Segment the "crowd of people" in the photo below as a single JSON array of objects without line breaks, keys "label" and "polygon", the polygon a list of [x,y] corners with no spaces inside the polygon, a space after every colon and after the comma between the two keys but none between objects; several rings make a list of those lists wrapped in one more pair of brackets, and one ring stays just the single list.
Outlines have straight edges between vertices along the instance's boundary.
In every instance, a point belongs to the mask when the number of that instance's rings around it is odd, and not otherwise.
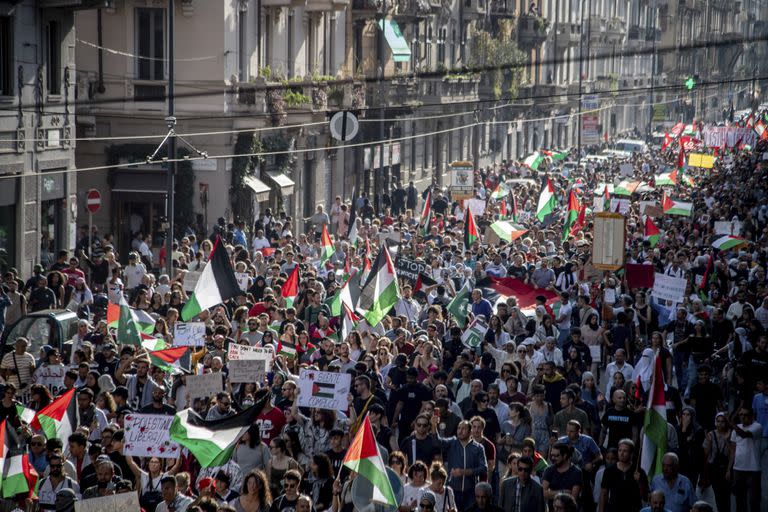
[{"label": "crowd of people", "polygon": [[[302,221],[268,210],[253,222],[219,223],[211,236],[184,235],[173,247],[174,275],[166,275],[143,245],[128,254],[117,254],[108,236],[71,254],[63,250],[49,267],[36,266],[31,277],[6,269],[0,295],[0,332],[31,312],[60,308],[77,312],[81,319],[66,350],[23,337],[14,338],[0,365],[3,388],[0,417],[20,434],[38,478],[35,494],[5,497],[3,506],[69,511],[75,501],[137,491],[145,511],[354,512],[353,473],[341,466],[349,443],[364,417],[369,417],[385,464],[399,477],[403,489],[398,512],[660,511],[766,512],[762,483],[768,459],[768,169],[761,159],[768,146],[762,141],[753,149],[721,151],[713,169],[685,169],[694,182],[665,187],[665,194],[693,204],[692,216],[656,215],[653,220],[662,232],[657,244],[646,236],[640,201],[661,204],[662,190],[653,180],[677,161],[677,148],[633,154],[628,160],[586,160],[573,152],[534,171],[514,161],[476,172],[475,196],[487,203],[474,217],[481,238],[465,247],[466,205],[435,185],[427,191],[398,187],[378,213],[365,195],[337,202]],[[145,347],[125,343],[107,323],[106,304],[124,301],[153,320],[152,335],[172,346],[176,323],[190,294],[184,277],[205,267],[217,238],[236,272],[250,275],[243,294],[199,315],[206,326],[205,339],[176,372],[153,363]],[[224,418],[252,406],[258,389],[268,388],[273,397],[238,444],[230,461],[204,469],[185,448],[178,458],[125,456],[124,420],[131,412],[173,415],[189,406],[206,419]],[[626,217],[626,263],[652,266],[655,273],[688,279],[685,301],[678,304],[656,303],[649,287],[630,287],[625,270],[596,271],[592,264],[593,214],[588,211],[582,226],[563,235],[571,190],[589,207],[605,185],[628,179],[647,183],[642,192],[633,194]],[[398,302],[377,326],[362,320],[343,338],[344,313],[333,315],[332,303],[349,276],[366,270],[383,243],[392,254],[425,264],[418,279],[400,278]],[[644,424],[657,356],[662,363],[668,444],[657,475],[640,467]],[[351,374],[353,384],[345,411],[299,407],[299,371],[303,368]],[[277,355],[264,382],[230,383],[227,356],[231,343],[273,348]],[[73,433],[65,439],[46,438],[23,411],[38,411],[74,387],[78,403]],[[533,309],[522,308],[515,297],[492,297],[478,284],[489,278],[510,278],[544,294]],[[184,385],[188,374],[222,372],[226,389],[209,398],[190,400]],[[490,240],[488,226],[505,215],[528,232],[510,242]],[[715,250],[715,222],[730,221],[744,242],[728,250]],[[552,183],[557,203],[554,213],[540,221],[535,215],[544,177]],[[479,345],[461,342],[468,323],[481,315],[489,327]],[[449,311],[449,303],[464,289],[472,290],[466,320]],[[299,294],[288,304],[281,290],[295,267],[299,268]],[[335,238],[330,258],[321,251],[324,227]],[[355,210],[357,239],[349,240],[351,210]],[[430,200],[428,221],[421,219],[425,200]],[[280,344],[295,346],[293,355],[278,349]]]}]

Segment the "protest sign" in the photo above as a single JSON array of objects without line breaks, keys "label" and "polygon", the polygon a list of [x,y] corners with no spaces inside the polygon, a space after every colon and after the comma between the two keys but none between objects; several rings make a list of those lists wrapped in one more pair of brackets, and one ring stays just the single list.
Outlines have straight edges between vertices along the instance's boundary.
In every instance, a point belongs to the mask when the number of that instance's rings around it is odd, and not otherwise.
[{"label": "protest sign", "polygon": [[136,491],[76,501],[74,505],[75,512],[140,512],[141,509],[138,494]]},{"label": "protest sign", "polygon": [[730,221],[716,221],[714,224],[714,228],[715,234],[722,235],[733,235],[737,236],[741,233],[742,225],[741,221],[728,222]]},{"label": "protest sign", "polygon": [[59,395],[60,391],[64,389],[64,377],[67,369],[64,365],[55,366],[41,365],[34,373],[36,383],[47,387],[53,396]]},{"label": "protest sign", "polygon": [[215,373],[210,373],[199,375],[188,375],[186,378],[186,387],[191,401],[197,398],[202,398],[213,397],[219,392],[223,390],[223,374],[219,372]]},{"label": "protest sign", "polygon": [[407,279],[414,283],[415,283],[420,273],[428,271],[429,266],[425,263],[411,259],[398,255],[395,259],[395,267],[398,278]]},{"label": "protest sign", "polygon": [[715,159],[712,155],[701,154],[695,153],[690,153],[688,163],[689,167],[697,167],[709,169],[713,168]]},{"label": "protest sign", "polygon": [[327,372],[304,369],[300,370],[299,386],[300,392],[297,403],[301,407],[311,407],[332,410],[346,410],[348,406],[348,401],[347,397],[350,391],[351,375],[346,373]]},{"label": "protest sign", "polygon": [[620,165],[620,172],[622,176],[633,176],[634,172],[634,168],[632,164],[626,163],[624,163]]},{"label": "protest sign", "polygon": [[179,456],[179,445],[171,440],[169,430],[174,416],[155,414],[131,414],[126,415],[124,422],[125,437],[124,452],[125,456],[132,455],[143,457],[152,456],[163,458],[175,458]]},{"label": "protest sign", "polygon": [[402,237],[402,233],[398,231],[399,232],[391,231],[381,232],[378,235],[380,243],[387,240],[388,246],[393,244],[392,243],[396,245],[401,243]]},{"label": "protest sign", "polygon": [[611,212],[617,212],[623,215],[627,214],[630,208],[630,203],[631,205],[630,199],[616,198],[611,198]]},{"label": "protest sign", "polygon": [[241,291],[245,292],[248,288],[250,283],[250,274],[243,272],[235,272],[235,276],[239,287]]},{"label": "protest sign", "polygon": [[600,270],[617,270],[622,267],[624,263],[625,231],[625,219],[620,213],[608,213],[604,212],[596,215],[594,220],[592,252],[592,262],[595,267]]},{"label": "protest sign", "polygon": [[479,347],[483,340],[488,329],[487,321],[481,317],[476,317],[470,324],[465,332],[461,336],[462,343],[469,348],[473,349]]},{"label": "protest sign", "polygon": [[202,270],[198,271],[187,271],[183,279],[183,288],[185,292],[193,292],[200,277],[202,273]]},{"label": "protest sign", "polygon": [[205,339],[205,323],[201,322],[176,322],[174,329],[174,336],[173,345],[176,346],[196,346],[195,347],[204,345]]},{"label": "protest sign", "polygon": [[267,348],[253,347],[246,345],[230,344],[228,351],[228,362],[229,378],[232,383],[257,382],[262,382],[266,373],[270,371],[271,362],[274,356],[273,351]]},{"label": "protest sign", "polygon": [[655,201],[639,201],[639,211],[641,215],[647,215],[646,212],[647,209],[650,208],[657,206],[657,202]]},{"label": "protest sign", "polygon": [[687,279],[674,277],[659,273],[655,273],[655,277],[652,292],[652,296],[657,299],[669,301],[675,303],[682,303],[684,299],[686,289]]},{"label": "protest sign", "polygon": [[478,217],[483,215],[485,211],[486,207],[486,201],[481,199],[474,198],[466,200],[466,208],[471,212],[474,217]]}]

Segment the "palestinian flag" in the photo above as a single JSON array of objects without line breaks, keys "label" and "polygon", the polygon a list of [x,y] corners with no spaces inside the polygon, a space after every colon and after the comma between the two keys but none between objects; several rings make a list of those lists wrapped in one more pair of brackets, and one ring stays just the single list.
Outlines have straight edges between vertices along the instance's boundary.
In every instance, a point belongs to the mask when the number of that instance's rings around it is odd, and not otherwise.
[{"label": "palestinian flag", "polygon": [[329,399],[333,399],[335,395],[335,384],[328,382],[322,382],[312,381],[312,397]]},{"label": "palestinian flag", "polygon": [[422,229],[421,228],[422,235],[426,236],[428,234],[432,217],[432,211],[431,207],[432,201],[432,189],[430,188],[425,199],[424,206],[421,215],[419,223]]},{"label": "palestinian flag", "polygon": [[362,315],[370,326],[375,328],[398,301],[400,296],[396,272],[386,244],[382,244],[374,264],[361,290],[359,300],[356,308]]},{"label": "palestinian flag", "polygon": [[180,369],[177,362],[187,351],[189,347],[183,346],[166,349],[153,351],[149,352],[149,357],[152,365],[162,370],[169,375],[176,373],[180,373]]},{"label": "palestinian flag", "polygon": [[172,440],[187,448],[194,456],[203,468],[225,465],[230,459],[238,440],[254,423],[265,405],[270,399],[270,392],[266,390],[259,390],[253,406],[237,414],[222,419],[209,421],[204,419],[190,408],[184,409],[175,415],[170,428],[170,436]]},{"label": "palestinian flag", "polygon": [[614,189],[614,195],[628,197],[632,195],[637,189],[640,185],[640,181],[636,181],[622,180]]},{"label": "palestinian flag", "polygon": [[664,151],[671,143],[673,139],[670,137],[669,133],[665,133],[664,139],[663,143],[661,147],[661,151]]},{"label": "palestinian flag", "polygon": [[370,242],[366,238],[365,245],[365,249],[363,255],[363,267],[361,271],[361,275],[360,282],[366,282],[369,275],[372,267]]},{"label": "palestinian flag", "polygon": [[30,497],[37,483],[38,474],[29,462],[26,446],[14,428],[9,428],[5,419],[0,426],[3,444],[2,451],[2,481],[1,485],[3,498],[14,498],[21,494],[26,494],[25,498]]},{"label": "palestinian flag", "polygon": [[679,175],[680,179],[681,182],[686,185],[690,187],[695,187],[695,182],[692,177],[688,176],[688,175],[681,171]]},{"label": "palestinian flag", "polygon": [[109,303],[107,309],[107,320],[109,328],[118,329],[121,311],[121,307],[128,307],[132,316],[138,327],[139,331],[149,335],[153,333],[155,325],[155,321],[146,311],[130,308],[125,302],[125,305]]},{"label": "palestinian flag", "polygon": [[[28,408],[21,404],[17,403],[16,406],[17,415],[21,421],[27,424],[31,424],[34,420],[36,413],[33,409]],[[0,468],[2,468],[2,464],[0,464]]]},{"label": "palestinian flag", "polygon": [[467,313],[471,292],[468,282],[464,285],[457,294],[446,307],[447,311],[455,318],[458,325],[462,329],[466,326],[468,313]]},{"label": "palestinian flag", "polygon": [[75,388],[72,388],[45,407],[40,410],[31,424],[32,428],[42,431],[47,439],[57,438],[63,441],[65,448],[68,446],[68,438],[74,431],[73,427],[76,416]]},{"label": "palestinian flag", "polygon": [[511,219],[513,222],[517,222],[519,212],[517,203],[515,195],[511,191],[510,196],[511,194]]},{"label": "palestinian flag", "polygon": [[760,119],[754,125],[754,129],[760,139],[763,135],[766,131],[766,126],[762,119]]},{"label": "palestinian flag", "polygon": [[661,355],[656,355],[652,380],[647,407],[645,412],[641,462],[641,467],[647,474],[649,479],[656,475],[661,473],[661,460],[667,449],[667,433],[666,402],[662,369]]},{"label": "palestinian flag", "polygon": [[356,190],[354,187],[353,189],[350,215],[349,220],[349,232],[347,238],[350,244],[356,245],[358,237],[357,220],[357,209],[356,205],[357,201],[356,194]]},{"label": "palestinian flag", "polygon": [[503,220],[501,221],[497,221],[490,225],[490,227],[499,238],[504,241],[511,242],[524,235],[528,230],[521,226],[517,225],[512,222]]},{"label": "palestinian flag", "polygon": [[565,241],[570,235],[572,227],[574,226],[577,220],[581,206],[579,201],[574,191],[572,189],[569,194],[569,199],[568,208],[564,222],[562,237],[562,241]]},{"label": "palestinian flag", "polygon": [[471,248],[472,244],[479,239],[479,235],[477,227],[473,216],[470,210],[468,208],[466,211],[464,229],[464,250],[467,251]]},{"label": "palestinian flag", "polygon": [[523,164],[531,169],[531,170],[536,171],[544,160],[544,156],[537,151],[524,159]]},{"label": "palestinian flag", "polygon": [[509,193],[507,189],[505,184],[500,182],[491,194],[491,198],[495,200],[504,199]]},{"label": "palestinian flag", "polygon": [[322,232],[321,237],[321,252],[320,265],[323,266],[330,258],[334,252],[334,249],[332,241],[327,229],[327,225],[323,224]]},{"label": "palestinian flag", "polygon": [[339,332],[340,338],[340,342],[344,341],[347,337],[355,328],[360,320],[360,317],[355,314],[352,308],[342,302],[343,316]]},{"label": "palestinian flag", "polygon": [[369,417],[366,415],[361,427],[355,435],[342,462],[343,466],[357,473],[359,477],[365,478],[372,484],[373,490],[371,501],[375,503],[379,503],[393,507],[397,507],[398,503],[390,481],[372,429]]},{"label": "palestinian flag", "polygon": [[145,336],[136,320],[134,315],[131,309],[128,305],[123,295],[120,295],[119,313],[116,332],[117,342],[121,344],[136,345],[140,345]]},{"label": "palestinian flag", "polygon": [[678,173],[677,169],[670,172],[660,174],[656,176],[654,180],[655,186],[672,186],[677,185],[678,179],[677,180]]},{"label": "palestinian flag", "polygon": [[568,155],[568,152],[562,151],[557,151],[543,150],[542,153],[546,156],[550,158],[554,161],[561,161],[567,159]]},{"label": "palestinian flag", "polygon": [[354,311],[355,306],[360,294],[360,285],[361,271],[356,271],[348,278],[344,284],[326,303],[330,309],[332,317],[339,317],[342,313],[342,305],[345,304]]},{"label": "palestinian flag", "polygon": [[608,187],[608,185],[605,185],[603,195],[603,211],[606,212],[610,212],[611,210],[611,199]]},{"label": "palestinian flag", "polygon": [[151,338],[142,341],[141,346],[145,348],[149,352],[167,349],[168,345],[164,339],[155,337],[149,337]]},{"label": "palestinian flag", "polygon": [[677,158],[676,168],[678,169],[682,169],[685,165],[685,154],[683,144],[681,144],[680,147],[678,154],[678,160]]},{"label": "palestinian flag", "polygon": [[531,285],[527,284],[522,281],[512,277],[499,278],[491,277],[486,277],[477,281],[476,285],[482,292],[483,296],[493,304],[496,304],[500,299],[505,300],[509,297],[515,297],[521,310],[532,310],[535,306],[537,296],[544,296],[547,305],[550,305],[559,299],[557,293],[546,289],[537,289]]},{"label": "palestinian flag", "polygon": [[281,288],[281,296],[285,298],[286,308],[294,307],[292,306],[299,292],[298,288],[299,280],[299,265],[296,265],[288,278]]},{"label": "palestinian flag", "polygon": [[183,308],[181,314],[182,320],[186,321],[198,315],[204,310],[222,303],[243,293],[240,289],[234,274],[230,260],[220,238],[217,238],[209,258],[209,262],[204,268],[192,295]]},{"label": "palestinian flag", "polygon": [[672,200],[670,197],[665,194],[662,200],[663,214],[685,216],[689,217],[692,215],[693,205],[694,204],[685,202]]},{"label": "palestinian flag", "polygon": [[556,199],[553,186],[550,180],[548,178],[542,190],[538,202],[536,216],[539,221],[543,222],[548,215],[552,214],[557,203],[557,199]]},{"label": "palestinian flag", "polygon": [[295,359],[297,355],[297,350],[295,344],[284,343],[283,341],[279,341],[277,349],[277,355],[281,355],[287,359]]},{"label": "palestinian flag", "polygon": [[569,236],[573,236],[583,229],[585,223],[586,211],[587,209],[585,204],[581,204],[581,207],[578,214],[576,221],[570,229]]},{"label": "palestinian flag", "polygon": [[747,240],[741,237],[734,236],[730,235],[726,235],[717,239],[712,243],[712,247],[719,250],[724,251],[730,250],[738,247],[747,243]]},{"label": "palestinian flag", "polygon": [[660,237],[660,230],[655,225],[650,217],[646,217],[645,224],[644,234],[645,240],[649,241],[652,248],[658,244]]}]

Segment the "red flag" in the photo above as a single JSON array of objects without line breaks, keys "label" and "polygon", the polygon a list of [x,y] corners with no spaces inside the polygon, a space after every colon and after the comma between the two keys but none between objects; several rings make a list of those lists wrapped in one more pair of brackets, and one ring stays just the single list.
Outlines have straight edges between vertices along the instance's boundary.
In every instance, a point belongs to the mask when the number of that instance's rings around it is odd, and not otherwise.
[{"label": "red flag", "polygon": [[680,169],[684,167],[685,158],[684,149],[683,151],[683,146],[681,143],[680,147],[679,154],[678,152],[677,168]]},{"label": "red flag", "polygon": [[673,139],[670,137],[669,133],[665,133],[664,140],[664,141],[661,147],[661,151],[664,151],[671,143]]},{"label": "red flag", "polygon": [[582,230],[585,224],[586,204],[581,204],[578,215],[576,221],[572,227],[570,231],[569,236],[573,236]]}]

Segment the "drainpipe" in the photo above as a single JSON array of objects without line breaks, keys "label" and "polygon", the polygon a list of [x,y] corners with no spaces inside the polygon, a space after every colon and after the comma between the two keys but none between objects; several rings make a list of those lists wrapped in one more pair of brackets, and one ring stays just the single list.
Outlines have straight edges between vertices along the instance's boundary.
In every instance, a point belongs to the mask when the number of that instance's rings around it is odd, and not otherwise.
[{"label": "drainpipe", "polygon": [[103,66],[103,36],[102,13],[102,9],[97,9],[97,43],[99,47],[98,50],[98,86],[97,91],[101,94],[105,93]]}]

